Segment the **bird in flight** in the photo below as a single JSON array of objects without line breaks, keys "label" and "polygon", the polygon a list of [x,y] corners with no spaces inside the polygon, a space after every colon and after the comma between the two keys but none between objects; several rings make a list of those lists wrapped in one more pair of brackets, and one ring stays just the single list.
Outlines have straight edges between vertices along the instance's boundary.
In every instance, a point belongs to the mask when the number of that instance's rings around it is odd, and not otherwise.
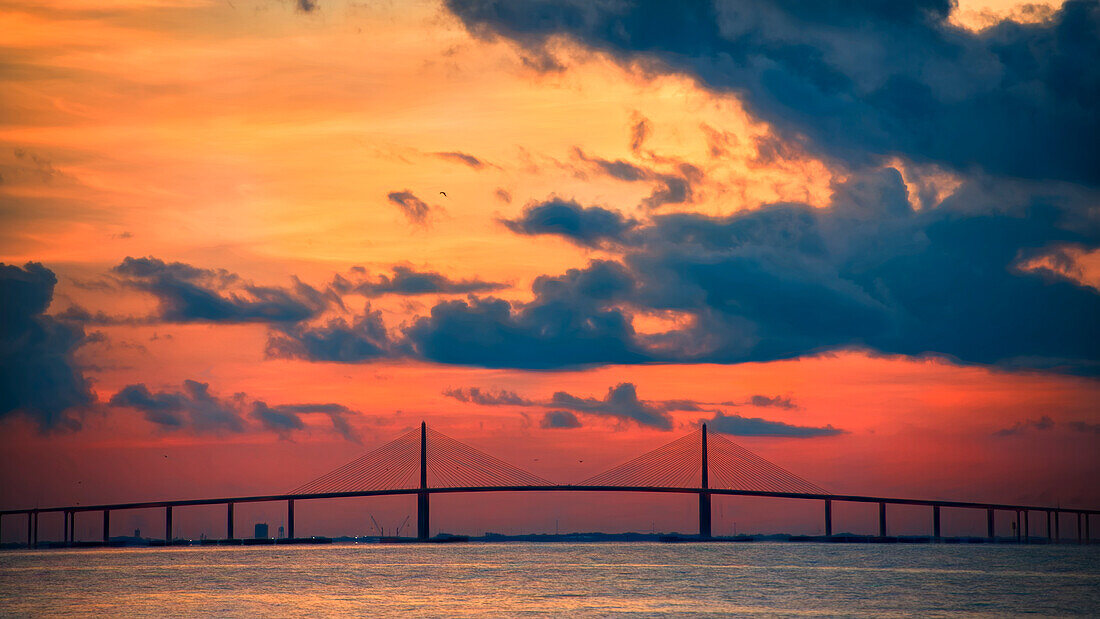
[{"label": "bird in flight", "polygon": [[447,198],[447,194],[445,192],[441,191],[440,190],[439,194]]}]

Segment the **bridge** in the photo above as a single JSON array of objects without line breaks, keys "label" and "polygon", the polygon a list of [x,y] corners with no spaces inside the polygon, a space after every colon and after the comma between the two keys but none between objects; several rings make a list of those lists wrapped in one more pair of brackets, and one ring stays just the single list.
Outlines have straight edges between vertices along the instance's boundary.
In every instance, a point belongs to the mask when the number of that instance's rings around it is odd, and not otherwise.
[{"label": "bridge", "polygon": [[922,506],[931,508],[931,536],[941,540],[940,513],[944,508],[986,510],[987,538],[994,539],[995,512],[1015,514],[1015,541],[1030,541],[1029,514],[1046,514],[1046,540],[1061,542],[1060,521],[1063,514],[1076,515],[1076,542],[1089,542],[1089,519],[1100,511],[1059,507],[832,494],[722,436],[708,433],[705,423],[700,429],[576,484],[557,484],[508,463],[427,427],[423,422],[419,428],[285,494],[21,509],[0,511],[0,528],[5,517],[26,516],[27,546],[38,547],[40,514],[61,512],[64,516],[64,543],[76,544],[75,521],[78,514],[101,513],[103,545],[110,541],[110,513],[124,510],[164,508],[166,544],[172,543],[173,508],[207,505],[226,505],[226,540],[234,540],[234,505],[247,503],[286,502],[287,539],[295,540],[295,503],[308,500],[414,494],[417,498],[417,540],[426,541],[430,538],[430,497],[446,493],[525,492],[629,492],[693,494],[698,496],[698,538],[712,540],[711,503],[713,496],[751,496],[822,501],[825,537],[833,537],[832,505],[837,502],[878,504],[878,537],[887,538],[887,505]]}]

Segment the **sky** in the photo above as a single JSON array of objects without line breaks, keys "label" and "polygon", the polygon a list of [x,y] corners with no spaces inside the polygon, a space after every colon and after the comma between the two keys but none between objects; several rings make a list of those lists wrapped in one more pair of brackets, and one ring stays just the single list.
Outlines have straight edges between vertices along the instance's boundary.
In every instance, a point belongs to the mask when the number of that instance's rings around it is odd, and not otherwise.
[{"label": "sky", "polygon": [[[804,5],[786,0],[688,3],[465,0],[390,2],[331,0],[141,0],[0,2],[0,369],[0,508],[284,493],[427,422],[431,428],[556,483],[575,483],[696,430],[700,424],[833,493],[1088,507],[1100,506],[1100,150],[1100,4],[928,0]],[[695,505],[680,497],[489,497],[481,507],[442,497],[434,505],[434,531],[692,530]],[[759,499],[721,499],[715,507],[715,531],[817,532],[820,507]],[[415,506],[396,498],[317,503],[297,519],[303,534],[367,533],[370,512],[395,527]],[[176,519],[181,535],[219,534],[220,511],[198,508]],[[873,509],[846,505],[836,515],[837,530],[874,531]],[[134,511],[113,519],[119,531],[162,526],[158,514]],[[282,507],[248,506],[241,520],[280,522]],[[899,526],[923,533],[928,514],[899,509]],[[983,515],[959,513],[944,525],[980,532]],[[78,519],[78,534],[92,538],[99,524]],[[19,539],[19,527],[3,526],[3,541]]]}]

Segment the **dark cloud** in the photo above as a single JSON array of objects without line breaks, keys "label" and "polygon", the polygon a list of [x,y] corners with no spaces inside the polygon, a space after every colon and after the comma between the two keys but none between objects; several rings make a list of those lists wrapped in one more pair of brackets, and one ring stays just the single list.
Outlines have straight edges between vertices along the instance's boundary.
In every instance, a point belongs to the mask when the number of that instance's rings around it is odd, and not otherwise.
[{"label": "dark cloud", "polygon": [[1007,436],[1019,434],[1024,431],[1032,429],[1037,430],[1047,430],[1051,429],[1055,426],[1055,422],[1048,416],[1043,416],[1037,420],[1033,420],[1029,419],[1015,424],[1010,427],[993,432],[995,436]]},{"label": "dark cloud", "polygon": [[264,429],[272,431],[286,439],[292,431],[304,429],[305,425],[300,416],[304,414],[321,414],[329,417],[334,431],[350,442],[358,443],[362,441],[348,421],[348,417],[359,414],[343,405],[332,403],[313,403],[280,405],[270,406],[262,401],[254,401],[250,416],[258,421]]},{"label": "dark cloud", "polygon": [[789,397],[775,396],[753,395],[749,400],[750,405],[758,407],[776,407],[790,410],[799,408]]},{"label": "dark cloud", "polygon": [[[521,343],[510,330],[522,324],[522,334],[555,332],[564,323],[593,330],[589,317],[614,317],[614,329],[605,329],[582,350],[540,349],[540,368],[588,363],[769,361],[840,349],[862,349],[913,356],[934,355],[961,362],[1089,375],[1100,372],[1100,294],[1093,288],[1021,269],[1019,265],[1046,247],[1070,244],[1090,250],[1100,247],[1100,233],[1091,194],[1059,189],[1035,196],[1026,185],[980,179],[966,183],[943,202],[917,211],[910,206],[906,187],[896,169],[889,168],[857,174],[835,187],[832,205],[821,209],[802,204],[775,204],[722,217],[688,213],[661,215],[618,236],[623,263],[598,261],[563,278],[572,282],[589,278],[614,281],[615,294],[593,295],[575,290],[565,299],[535,287],[535,301],[515,312],[507,303],[437,306],[440,318],[420,322],[415,337],[430,342],[434,330],[453,332],[475,323],[487,336],[460,357],[418,348],[425,356],[449,362],[526,367],[508,347]],[[642,336],[631,328],[635,312],[671,312],[686,317],[683,328]]]},{"label": "dark cloud", "polygon": [[[494,291],[507,288],[507,283],[489,282],[478,279],[453,280],[437,272],[420,271],[404,266],[395,266],[392,270],[392,275],[380,274],[373,280],[358,278],[354,281],[338,276],[333,283],[333,289],[342,294],[355,293],[370,297],[374,297],[386,294],[405,295],[436,294],[465,294]],[[355,271],[356,276],[366,271]]]},{"label": "dark cloud", "polygon": [[80,427],[78,409],[94,402],[94,396],[74,357],[74,352],[85,340],[85,333],[79,324],[58,320],[45,314],[52,300],[57,278],[53,272],[39,263],[29,262],[21,268],[13,265],[0,264],[0,418],[17,413],[30,417],[41,430],[63,428],[74,429]]},{"label": "dark cloud", "polygon": [[180,430],[185,429],[198,433],[241,433],[247,428],[240,414],[239,409],[243,393],[228,399],[220,399],[210,393],[208,384],[186,379],[179,391],[152,392],[143,384],[128,385],[111,397],[108,403],[113,406],[130,408],[142,412],[145,419],[166,430]]},{"label": "dark cloud", "polygon": [[535,55],[562,34],[626,63],[641,63],[650,69],[689,74],[711,89],[737,93],[751,111],[789,139],[802,135],[816,151],[862,166],[900,155],[917,162],[936,162],[964,172],[977,168],[994,174],[1035,179],[1058,179],[1097,185],[1100,181],[1100,117],[1096,106],[1100,90],[1100,4],[1092,0],[1068,1],[1046,22],[1029,25],[1006,21],[976,33],[960,29],[947,21],[954,4],[948,0],[846,3],[810,3],[793,0],[670,3],[657,1],[591,3],[542,0],[447,0],[446,4],[475,35],[507,37]]},{"label": "dark cloud", "polygon": [[433,154],[438,158],[466,165],[475,169],[481,169],[487,165],[485,162],[474,156],[469,154],[458,152],[438,152]]},{"label": "dark cloud", "polygon": [[557,198],[552,198],[544,202],[531,204],[525,207],[520,217],[512,220],[500,220],[504,225],[514,232],[526,235],[541,235],[546,234],[559,235],[579,245],[587,247],[598,247],[608,241],[618,241],[630,230],[638,225],[638,221],[625,217],[619,212],[596,206],[584,207],[574,201]]},{"label": "dark cloud", "polygon": [[581,149],[577,148],[573,150],[577,158],[591,165],[598,173],[626,182],[653,182],[653,189],[650,195],[642,199],[640,206],[650,209],[655,209],[666,204],[690,203],[694,200],[693,184],[700,182],[703,178],[702,172],[691,164],[680,162],[673,165],[674,173],[662,172],[622,160],[610,160],[586,155]]},{"label": "dark cloud", "polygon": [[483,391],[477,387],[468,388],[450,388],[443,391],[443,395],[453,398],[461,402],[492,406],[504,405],[519,406],[535,406],[536,402],[524,398],[513,392],[505,390],[495,391]]},{"label": "dark cloud", "polygon": [[491,298],[444,302],[433,307],[429,316],[419,318],[405,331],[406,343],[415,355],[427,360],[460,365],[545,369],[587,365],[643,362],[647,355],[634,342],[634,332],[628,316],[614,305],[619,300],[631,296],[634,282],[621,264],[594,260],[586,269],[572,269],[560,277],[539,276],[533,283],[534,302],[515,306],[507,301]]},{"label": "dark cloud", "polygon": [[666,430],[671,429],[672,425],[671,418],[662,408],[638,399],[635,385],[631,383],[623,383],[611,388],[602,400],[575,396],[566,392],[555,392],[549,404],[555,407],[593,415],[614,417],[618,419],[634,421],[640,425]]},{"label": "dark cloud", "polygon": [[432,209],[427,203],[417,197],[411,191],[406,190],[398,192],[391,192],[387,194],[388,200],[399,207],[410,222],[419,225],[426,225]]},{"label": "dark cloud", "polygon": [[306,427],[301,415],[320,414],[330,418],[334,431],[350,442],[359,442],[359,437],[349,423],[347,418],[359,414],[343,405],[332,403],[315,403],[272,405],[260,400],[250,400],[245,393],[237,393],[225,398],[220,398],[210,393],[208,384],[186,379],[179,390],[152,391],[144,384],[127,385],[108,400],[111,406],[141,411],[145,419],[165,431],[176,431],[205,434],[241,433],[258,429],[274,432],[284,438]]},{"label": "dark cloud", "polygon": [[845,431],[829,425],[823,427],[799,426],[758,418],[749,418],[738,415],[727,415],[719,412],[712,419],[706,420],[709,430],[725,434],[740,436],[766,436],[800,438],[809,438],[842,435]]},{"label": "dark cloud", "polygon": [[327,362],[356,363],[378,359],[396,354],[396,346],[387,333],[380,311],[375,311],[368,305],[362,314],[354,318],[350,325],[344,318],[334,318],[321,325],[296,324],[279,326],[269,337],[265,353],[272,358],[288,358]]},{"label": "dark cloud", "polygon": [[633,123],[631,129],[631,150],[636,153],[640,151],[641,147],[651,131],[650,122],[644,117],[635,111],[632,117]]},{"label": "dark cloud", "polygon": [[296,4],[297,10],[303,12],[308,13],[312,12],[318,8],[318,4],[316,0],[296,0]]},{"label": "dark cloud", "polygon": [[494,193],[495,197],[502,202],[508,204],[512,203],[512,196],[510,192],[502,188],[497,188]]},{"label": "dark cloud", "polygon": [[1089,423],[1080,421],[1072,421],[1065,424],[1075,431],[1085,433],[1096,434],[1100,434],[1100,424]]},{"label": "dark cloud", "polygon": [[540,421],[539,426],[544,429],[572,429],[582,427],[581,423],[574,414],[568,411],[549,411],[545,413]]},{"label": "dark cloud", "polygon": [[326,309],[333,300],[330,296],[296,279],[290,288],[259,286],[252,284],[225,270],[204,269],[178,262],[168,263],[153,257],[136,258],[128,257],[112,271],[128,286],[156,296],[160,306],[157,319],[164,322],[269,323],[292,323],[314,318]]}]

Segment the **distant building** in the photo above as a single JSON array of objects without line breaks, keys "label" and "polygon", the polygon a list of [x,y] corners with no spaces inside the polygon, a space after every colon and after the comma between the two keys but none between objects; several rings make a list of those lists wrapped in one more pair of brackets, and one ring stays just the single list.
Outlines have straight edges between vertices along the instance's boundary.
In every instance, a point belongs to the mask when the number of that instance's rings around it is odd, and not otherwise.
[{"label": "distant building", "polygon": [[278,538],[283,539],[287,536],[285,536],[285,531],[283,526],[279,526],[278,531]]},{"label": "distant building", "polygon": [[136,538],[141,538],[140,529],[136,529],[135,528],[133,537]]},{"label": "distant building", "polygon": [[257,523],[255,525],[254,538],[259,539],[267,539],[269,536],[269,527],[267,523]]}]

